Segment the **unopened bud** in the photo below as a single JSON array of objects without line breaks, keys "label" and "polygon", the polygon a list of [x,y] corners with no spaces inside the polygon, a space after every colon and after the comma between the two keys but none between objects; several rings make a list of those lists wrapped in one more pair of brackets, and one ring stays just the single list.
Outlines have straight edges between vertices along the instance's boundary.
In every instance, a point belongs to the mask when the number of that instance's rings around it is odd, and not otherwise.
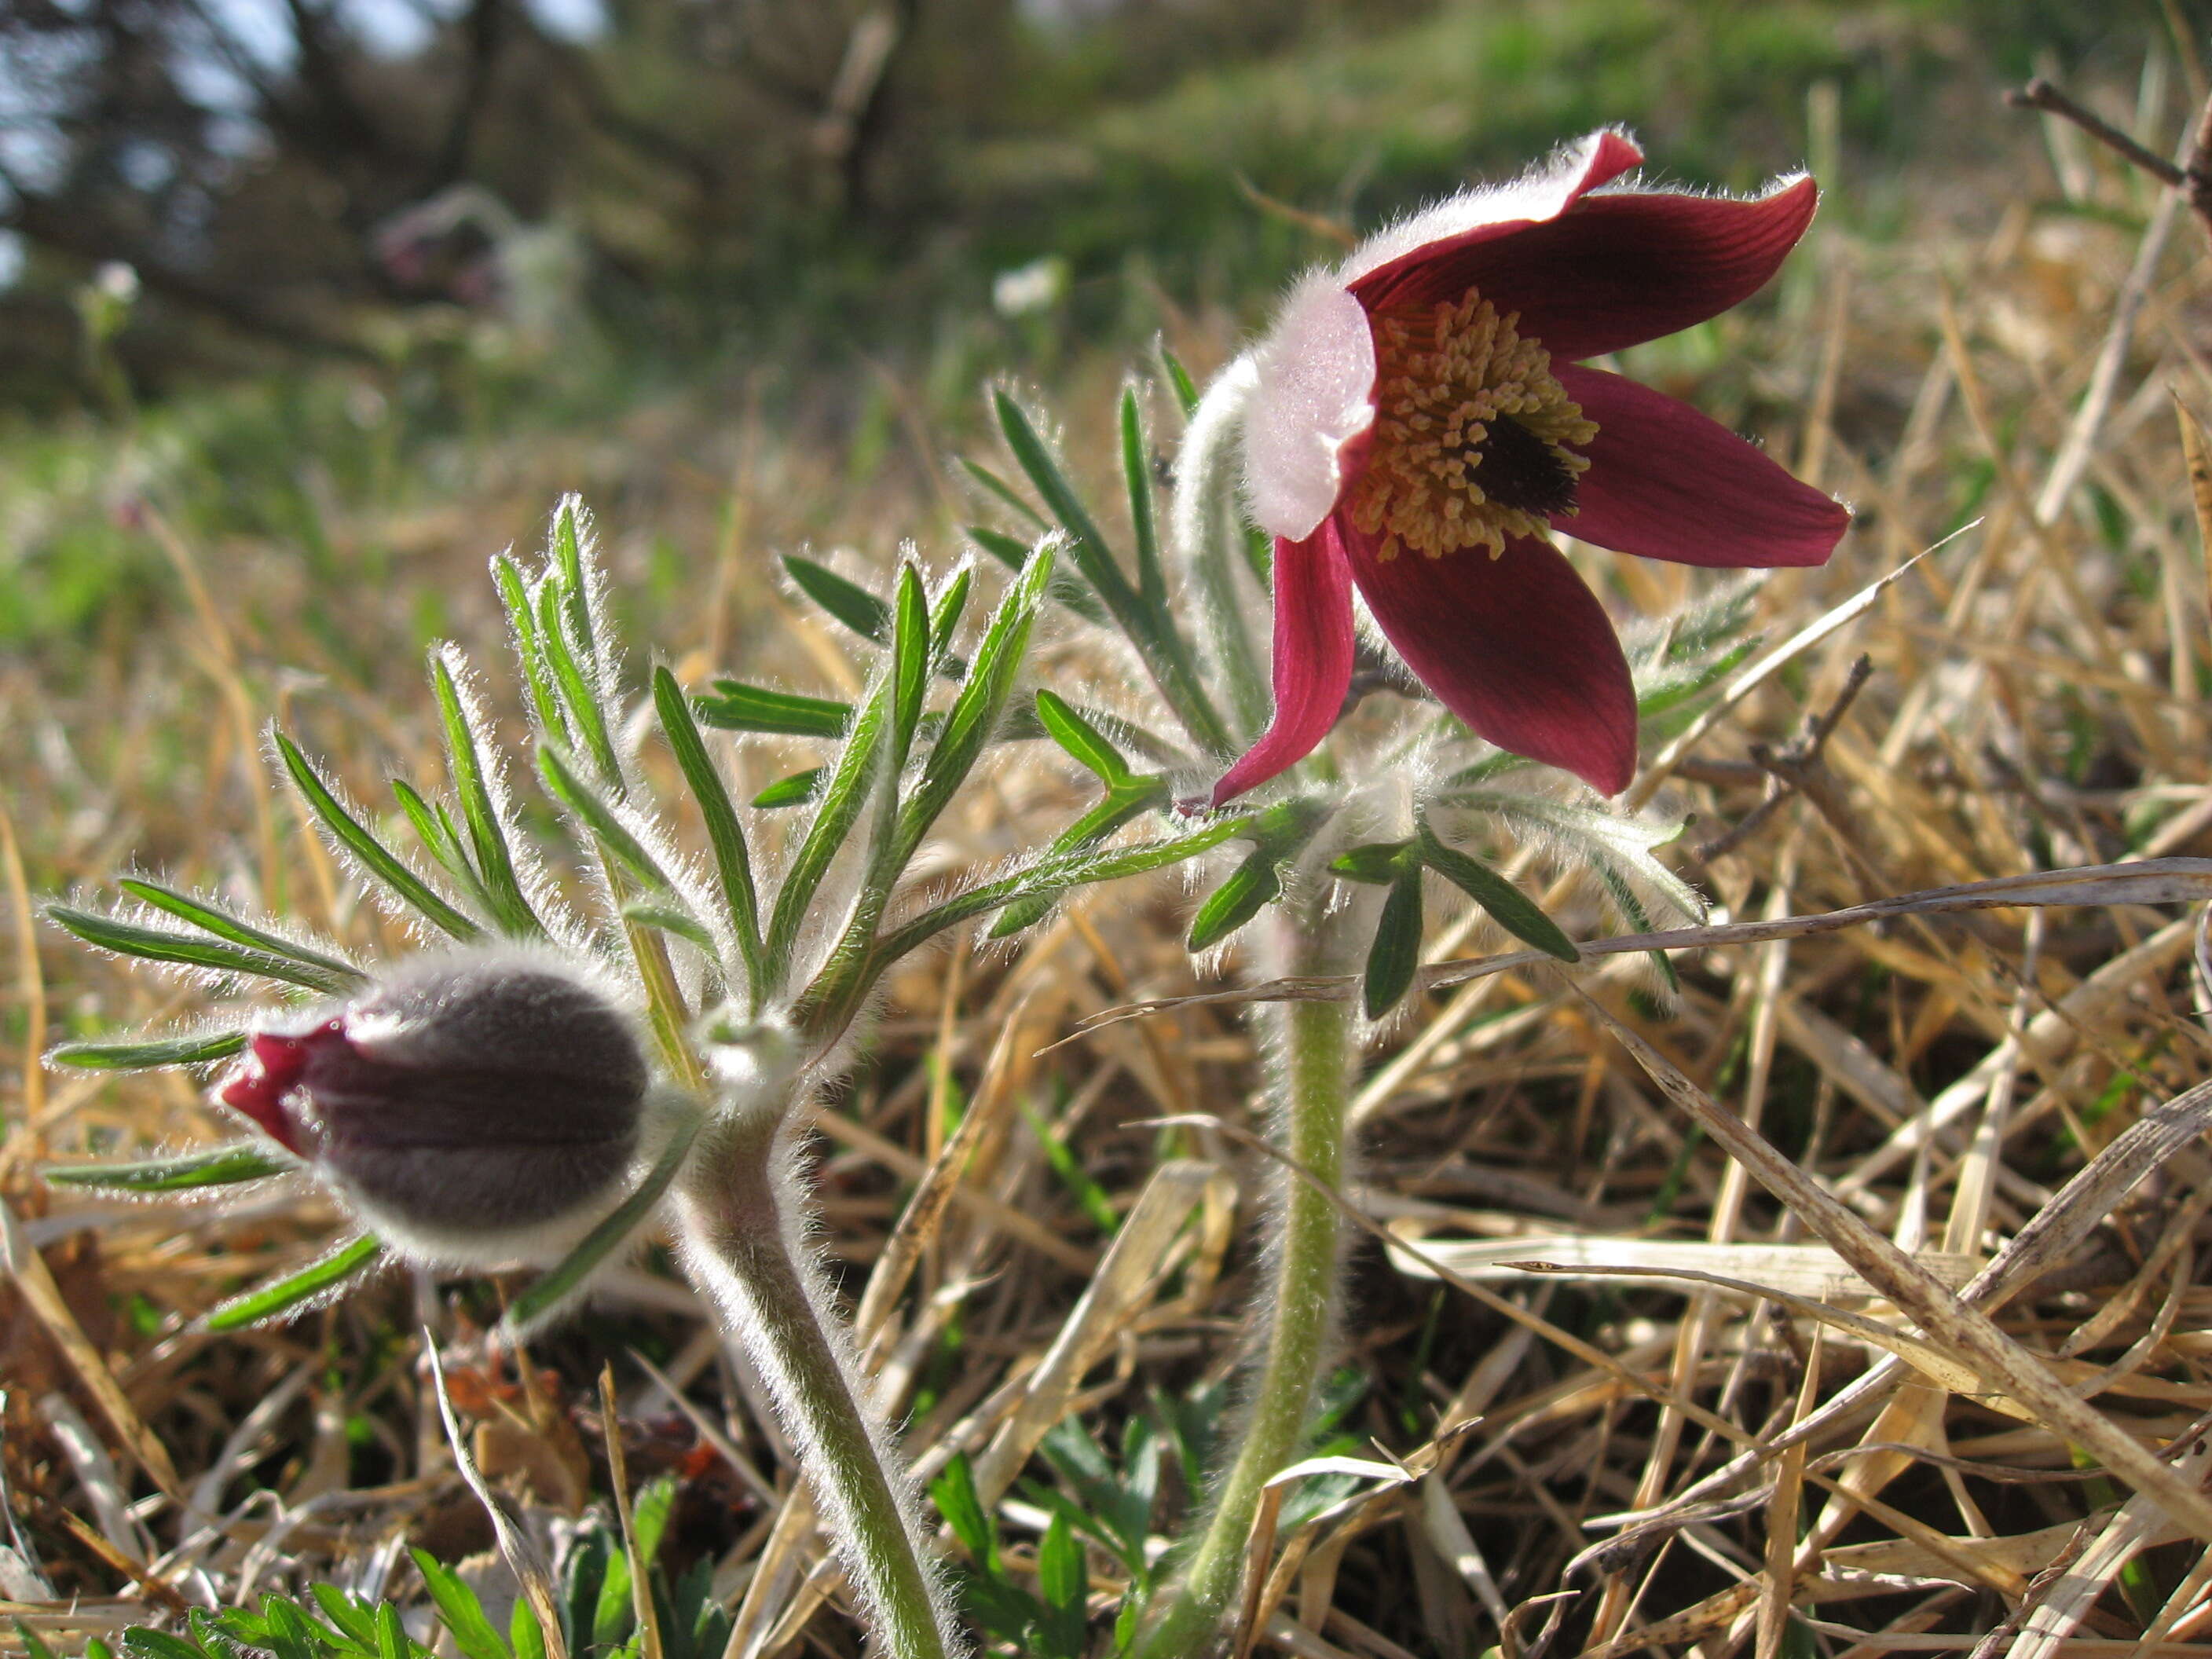
[{"label": "unopened bud", "polygon": [[219,1097],[331,1181],[373,1225],[455,1261],[485,1258],[582,1212],[620,1184],[637,1149],[651,1074],[629,1019],[597,988],[555,960],[508,951],[422,960],[396,973],[359,1000],[321,1012],[305,1028],[255,1033],[241,1066],[220,1088]]}]

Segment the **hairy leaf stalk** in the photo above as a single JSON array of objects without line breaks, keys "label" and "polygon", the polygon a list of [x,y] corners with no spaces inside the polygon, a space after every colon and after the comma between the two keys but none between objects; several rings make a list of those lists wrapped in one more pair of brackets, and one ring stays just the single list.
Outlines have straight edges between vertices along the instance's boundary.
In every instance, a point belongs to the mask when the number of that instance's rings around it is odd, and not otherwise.
[{"label": "hairy leaf stalk", "polygon": [[720,1116],[706,1129],[678,1194],[686,1263],[760,1368],[799,1456],[813,1499],[883,1655],[889,1659],[957,1659],[965,1650],[946,1603],[905,1474],[896,1465],[886,1436],[865,1407],[848,1346],[805,1243],[805,1220],[779,1111],[762,1108]]},{"label": "hairy leaf stalk", "polygon": [[[1308,1424],[1318,1376],[1335,1339],[1341,1244],[1339,1217],[1330,1201],[1303,1180],[1284,1173],[1270,1249],[1270,1280],[1258,1304],[1269,1316],[1259,1369],[1249,1382],[1243,1438],[1212,1493],[1211,1515],[1167,1607],[1139,1648],[1139,1659],[1183,1659],[1208,1650],[1243,1587],[1250,1535],[1266,1483],[1297,1456]],[[1333,1188],[1342,1182],[1354,1061],[1358,1054],[1358,1012],[1349,1001],[1298,1002],[1257,1015],[1277,1022],[1273,1073],[1277,1141],[1293,1161]],[[1274,953],[1281,971],[1292,975],[1346,972],[1346,939],[1363,942],[1370,930],[1324,915],[1318,897],[1283,908],[1271,920],[1280,944]]]}]

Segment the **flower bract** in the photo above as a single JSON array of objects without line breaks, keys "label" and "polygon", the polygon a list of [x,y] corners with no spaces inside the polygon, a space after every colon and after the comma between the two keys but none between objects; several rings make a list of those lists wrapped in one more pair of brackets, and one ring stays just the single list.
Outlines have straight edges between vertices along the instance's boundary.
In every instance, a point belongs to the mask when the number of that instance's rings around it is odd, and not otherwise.
[{"label": "flower bract", "polygon": [[1629,138],[1604,130],[1512,183],[1467,191],[1387,229],[1297,286],[1255,356],[1243,437],[1252,516],[1274,538],[1273,720],[1212,788],[1216,805],[1267,780],[1311,752],[1338,718],[1352,677],[1355,592],[1412,672],[1478,734],[1505,749],[1567,769],[1607,794],[1626,788],[1636,765],[1636,707],[1629,670],[1605,610],[1548,537],[1553,529],[1617,551],[1708,567],[1809,566],[1826,559],[1850,521],[1846,508],[1686,404],[1583,361],[1676,331],[1731,308],[1765,284],[1809,224],[1818,195],[1811,178],[1784,179],[1752,200],[1616,185],[1643,157]]}]

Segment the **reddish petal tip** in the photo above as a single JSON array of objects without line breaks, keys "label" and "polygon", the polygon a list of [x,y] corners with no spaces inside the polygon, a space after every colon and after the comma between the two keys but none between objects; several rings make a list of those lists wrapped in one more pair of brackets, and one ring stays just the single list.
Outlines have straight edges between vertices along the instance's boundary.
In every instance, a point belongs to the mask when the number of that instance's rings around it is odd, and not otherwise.
[{"label": "reddish petal tip", "polygon": [[246,1116],[277,1143],[296,1155],[305,1156],[298,1123],[286,1106],[287,1098],[301,1084],[313,1047],[329,1040],[343,1041],[342,1023],[335,1019],[301,1036],[258,1032],[250,1039],[249,1052],[238,1068],[216,1091],[220,1102]]}]

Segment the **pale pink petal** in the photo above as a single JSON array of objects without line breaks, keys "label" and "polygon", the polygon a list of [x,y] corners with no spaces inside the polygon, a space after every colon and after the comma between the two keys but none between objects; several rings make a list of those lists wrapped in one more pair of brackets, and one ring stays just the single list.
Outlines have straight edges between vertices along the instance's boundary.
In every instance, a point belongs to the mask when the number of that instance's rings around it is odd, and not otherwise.
[{"label": "pale pink petal", "polygon": [[1343,451],[1372,426],[1376,361],[1371,331],[1364,311],[1333,274],[1317,270],[1301,281],[1282,309],[1272,331],[1253,356],[1257,383],[1247,408],[1244,440],[1247,493],[1254,521],[1273,536],[1300,543],[1307,539],[1334,507],[1346,465]]},{"label": "pale pink petal", "polygon": [[1632,139],[1616,130],[1606,129],[1587,135],[1513,180],[1469,189],[1387,227],[1364,240],[1336,269],[1339,283],[1350,288],[1408,256],[1424,259],[1436,246],[1462,247],[1512,234],[1561,216],[1588,192],[1642,164],[1643,154]]},{"label": "pale pink petal", "polygon": [[1473,287],[1504,313],[1517,313],[1520,335],[1538,341],[1558,362],[1595,356],[1680,331],[1735,307],[1765,284],[1808,226],[1817,204],[1817,188],[1802,176],[1754,200],[1629,190],[1585,196],[1555,219],[1499,237],[1492,228],[1431,244],[1358,280],[1352,289],[1368,309],[1455,301]]},{"label": "pale pink petal", "polygon": [[1636,765],[1636,707],[1631,675],[1607,613],[1562,554],[1541,540],[1516,539],[1494,560],[1480,547],[1432,559],[1409,550],[1380,560],[1372,539],[1353,532],[1346,541],[1353,577],[1378,625],[1419,679],[1479,735],[1506,750],[1570,771],[1607,795],[1626,787]]},{"label": "pale pink petal", "polygon": [[1279,775],[1311,752],[1328,733],[1342,708],[1352,672],[1354,639],[1350,571],[1339,537],[1338,520],[1326,518],[1311,538],[1301,542],[1277,539],[1273,562],[1273,716],[1267,730],[1211,789],[1210,802],[1217,806]]},{"label": "pale pink petal", "polygon": [[1825,562],[1850,523],[1850,511],[1827,495],[1799,481],[1765,453],[1682,402],[1622,377],[1591,368],[1562,365],[1554,369],[1568,394],[1599,427],[1595,440],[1580,448],[1591,463],[1578,482],[1578,512],[1555,520],[1558,528],[1580,539],[1623,553],[1714,568],[1804,567]]}]

